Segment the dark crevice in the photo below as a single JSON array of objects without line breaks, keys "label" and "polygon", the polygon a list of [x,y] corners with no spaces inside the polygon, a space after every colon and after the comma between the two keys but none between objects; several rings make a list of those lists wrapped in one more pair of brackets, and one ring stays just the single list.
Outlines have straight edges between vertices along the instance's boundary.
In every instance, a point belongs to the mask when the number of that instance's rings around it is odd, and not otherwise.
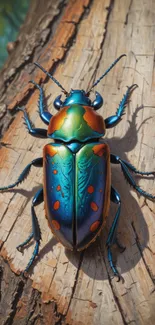
[{"label": "dark crevice", "polygon": [[128,12],[127,12],[124,24],[125,25],[129,24],[128,23],[128,19],[131,8],[133,1],[134,0],[131,0],[129,5]]},{"label": "dark crevice", "polygon": [[55,303],[55,307],[54,314],[55,314],[57,319],[59,320],[55,321],[55,325],[66,325],[64,324],[69,325],[65,323],[65,316],[61,314],[57,311],[57,306]]},{"label": "dark crevice", "polygon": [[[10,269],[8,262],[5,263],[1,258],[0,275],[0,286],[3,282],[3,288],[2,295],[3,295],[1,303],[0,318],[0,324],[7,325],[13,325],[17,324],[28,325],[34,325],[39,322],[39,324],[45,324],[44,317],[45,314],[50,312],[53,316],[53,320],[52,324],[57,324],[57,321],[61,321],[58,323],[62,325],[67,324],[63,321],[64,317],[61,313],[56,312],[57,310],[56,303],[50,302],[47,304],[43,303],[41,298],[41,294],[38,290],[30,288],[32,281],[26,278],[14,276]],[[50,305],[50,308],[47,306]]]},{"label": "dark crevice", "polygon": [[[33,289],[32,292],[31,297],[29,301],[28,310],[28,314],[25,320],[25,325],[29,324],[30,325],[34,325],[39,318],[42,319],[44,317],[42,308],[44,303],[42,303],[41,298],[41,292],[40,294],[37,290]],[[46,305],[51,305],[51,311],[54,315],[55,325],[60,324],[62,325],[62,322],[61,322],[64,318],[64,316],[60,313],[57,312],[57,308],[56,303],[54,305],[55,307],[53,312],[53,306],[52,302],[51,302],[44,304]]]},{"label": "dark crevice", "polygon": [[142,250],[141,245],[137,234],[136,229],[134,225],[134,222],[131,223],[131,224],[134,232],[137,246],[140,254],[145,266],[148,273],[154,285],[155,285],[155,280],[154,276],[151,272],[145,260],[143,253],[143,248]]},{"label": "dark crevice", "polygon": [[59,10],[58,14],[53,17],[53,19],[46,28],[49,28],[50,30],[50,31],[46,37],[46,38],[42,44],[41,43],[42,47],[46,45],[50,40],[53,36],[55,32],[57,27],[59,24],[64,13],[64,11],[68,3],[68,1],[66,1],[62,0],[62,1],[58,6],[58,12]]},{"label": "dark crevice", "polygon": [[41,312],[39,312],[33,316],[29,323],[26,323],[30,325],[35,325],[37,320],[40,318],[41,320],[43,317],[43,316]]},{"label": "dark crevice", "polygon": [[14,296],[11,306],[11,310],[9,315],[7,319],[4,323],[3,325],[12,325],[14,321],[14,318],[16,314],[17,310],[17,306],[20,299],[22,295],[24,288],[25,283],[24,282],[23,280],[19,280],[18,284],[17,282],[16,291],[14,293],[13,298]]},{"label": "dark crevice", "polygon": [[15,117],[13,116],[12,112],[8,111],[6,111],[3,116],[4,117],[0,119],[0,138],[1,140],[2,136],[4,133],[9,127],[13,122]]},{"label": "dark crevice", "polygon": [[28,307],[28,315],[26,319],[26,324],[34,324],[34,320],[36,319],[35,311],[38,301],[40,297],[40,293],[38,292],[34,289],[33,288],[32,292]]},{"label": "dark crevice", "polygon": [[7,90],[7,88],[17,75],[20,74],[21,71],[24,70],[25,65],[27,67],[29,63],[32,63],[33,59],[34,52],[36,48],[35,46],[32,51],[31,55],[27,56],[24,61],[25,62],[21,63],[18,67],[12,69],[12,74],[10,76],[9,75],[7,79],[4,78],[4,86]]}]

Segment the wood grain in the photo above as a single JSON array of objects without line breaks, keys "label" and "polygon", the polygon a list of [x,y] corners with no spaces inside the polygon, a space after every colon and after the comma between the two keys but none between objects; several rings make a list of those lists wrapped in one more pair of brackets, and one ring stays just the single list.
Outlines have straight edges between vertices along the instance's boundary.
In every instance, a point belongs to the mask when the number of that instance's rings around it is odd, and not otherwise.
[{"label": "wood grain", "polygon": [[[115,206],[111,204],[110,213],[106,227],[97,241],[83,253],[74,254],[65,250],[55,239],[49,229],[44,214],[44,204],[40,205],[36,209],[42,233],[42,239],[39,257],[30,272],[30,280],[22,280],[16,276],[14,291],[18,297],[12,324],[57,324],[81,325],[86,324],[99,325],[104,324],[108,325],[119,324],[153,325],[155,321],[154,305],[155,301],[154,279],[155,267],[154,253],[155,215],[155,204],[134,193],[125,181],[119,167],[112,167],[112,183],[121,195],[122,203],[121,219],[118,230],[119,239],[126,247],[126,251],[121,255],[117,249],[114,250],[118,268],[125,280],[124,284],[113,279],[107,260],[107,253],[105,247],[106,238],[116,210]],[[49,71],[53,71],[54,75],[67,90],[73,88],[87,89],[121,53],[126,53],[127,57],[122,59],[117,65],[99,84],[95,89],[104,96],[104,104],[99,113],[106,117],[114,114],[122,97],[126,90],[126,86],[137,83],[138,87],[133,93],[125,115],[117,127],[107,131],[106,141],[110,146],[112,152],[129,161],[140,170],[155,170],[155,121],[154,32],[155,4],[150,0],[127,0],[123,1],[117,0],[112,1],[108,0],[78,1],[68,1],[62,11],[55,29],[55,34],[51,33],[38,55],[37,60]],[[33,250],[33,245],[29,245],[23,255],[16,251],[16,246],[23,241],[31,230],[31,218],[30,213],[31,199],[42,184],[42,170],[33,168],[26,181],[16,188],[7,192],[0,194],[0,230],[1,248],[0,255],[7,260],[12,271],[18,274],[27,264]],[[3,136],[0,160],[0,186],[13,183],[26,165],[34,158],[41,157],[44,144],[49,142],[33,138],[28,134],[23,125],[22,114],[18,113]],[[21,70],[17,78],[13,79],[5,103],[10,110],[14,110],[16,105],[25,103],[32,120],[38,128],[43,126],[37,112],[38,91],[31,88],[27,83],[32,78],[38,82],[43,81],[49,110],[54,114],[53,101],[60,93],[59,88],[45,77],[38,69],[32,69],[33,56],[31,58],[28,71]],[[144,178],[135,177],[137,183],[148,192],[155,194],[155,183],[153,178]],[[26,313],[31,309],[30,304],[31,298],[34,305],[35,313],[30,313],[26,323]],[[22,81],[20,93],[12,92],[13,87]],[[36,309],[36,303],[43,304],[41,308]],[[50,311],[57,319],[50,319]],[[2,290],[2,301],[5,301],[5,295]],[[8,268],[9,276],[13,276]],[[10,305],[7,310],[12,310]],[[5,316],[3,311],[2,321]],[[93,92],[90,98],[94,98]]]}]

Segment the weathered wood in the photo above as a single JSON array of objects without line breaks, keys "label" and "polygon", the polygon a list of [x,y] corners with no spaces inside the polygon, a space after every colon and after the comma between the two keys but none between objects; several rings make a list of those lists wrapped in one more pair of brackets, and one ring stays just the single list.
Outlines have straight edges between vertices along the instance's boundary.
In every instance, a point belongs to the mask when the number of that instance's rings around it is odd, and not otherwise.
[{"label": "weathered wood", "polygon": [[[138,0],[112,1],[108,0],[56,1],[54,7],[50,7],[51,1],[46,0],[48,4],[40,9],[40,24],[36,18],[34,24],[36,32],[29,30],[31,43],[30,50],[25,45],[25,49],[29,54],[29,59],[25,60],[24,54],[18,61],[18,50],[22,51],[26,38],[19,37],[19,44],[12,53],[4,68],[2,76],[6,81],[2,86],[1,99],[13,113],[16,106],[25,104],[33,122],[38,127],[43,125],[38,116],[37,110],[38,92],[27,82],[33,78],[36,82],[45,81],[44,86],[48,106],[54,115],[53,103],[54,99],[60,92],[58,87],[46,78],[44,74],[33,66],[33,61],[37,61],[55,76],[67,89],[74,88],[88,89],[89,85],[104,72],[117,56],[125,52],[128,56],[120,62],[96,88],[103,96],[105,101],[100,113],[105,117],[113,115],[128,84],[137,83],[139,87],[134,91],[125,116],[115,129],[108,130],[106,140],[109,144],[112,152],[130,161],[141,170],[155,170],[155,151],[154,138],[155,134],[154,77],[154,28],[155,4],[151,1]],[[122,206],[121,219],[118,230],[119,238],[126,247],[126,251],[122,254],[115,250],[118,268],[125,279],[125,284],[117,283],[115,279],[111,279],[111,272],[108,265],[105,241],[116,210],[112,204],[107,224],[100,238],[84,253],[74,254],[65,250],[53,237],[46,223],[43,204],[36,208],[42,232],[40,255],[30,273],[30,279],[26,280],[14,275],[3,261],[1,270],[2,280],[1,293],[2,303],[1,322],[5,324],[72,324],[76,325],[91,324],[105,325],[120,324],[153,325],[155,321],[154,305],[155,301],[154,292],[154,225],[155,207],[154,203],[139,197],[126,185],[119,167],[112,169],[112,183],[121,194]],[[31,229],[31,220],[30,213],[31,199],[42,183],[42,171],[34,168],[27,180],[17,188],[0,195],[0,216],[1,256],[8,261],[10,267],[17,275],[25,267],[33,251],[33,245],[29,245],[22,256],[15,247],[26,238]],[[34,139],[26,133],[22,120],[22,114],[18,113],[3,136],[0,160],[0,186],[10,184],[16,180],[18,175],[31,160],[42,155],[42,147],[46,141]],[[148,179],[136,177],[136,182],[148,192],[155,193],[155,183],[153,178]],[[20,35],[27,32],[31,17],[29,13]],[[3,123],[8,120],[9,113],[1,119]],[[10,77],[9,72],[13,66],[14,72]],[[47,32],[43,31],[44,25]]]}]

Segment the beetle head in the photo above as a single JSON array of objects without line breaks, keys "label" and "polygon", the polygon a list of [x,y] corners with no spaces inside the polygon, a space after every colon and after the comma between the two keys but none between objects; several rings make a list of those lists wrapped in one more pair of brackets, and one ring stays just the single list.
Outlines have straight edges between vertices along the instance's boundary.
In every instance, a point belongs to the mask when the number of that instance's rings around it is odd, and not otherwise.
[{"label": "beetle head", "polygon": [[92,102],[90,99],[88,94],[83,90],[75,90],[71,89],[70,93],[69,93],[64,101],[65,102],[62,102],[61,97],[61,95],[57,96],[55,100],[54,101],[54,107],[58,110],[63,107],[65,106],[69,106],[73,104],[78,104],[88,106],[90,106],[96,110],[100,108],[101,107],[103,103],[103,99],[101,95],[97,92],[96,93],[96,97],[94,101]]},{"label": "beetle head", "polygon": [[63,106],[63,102],[61,100],[61,96],[63,95],[60,95],[56,97],[53,104],[54,104],[54,107],[58,110]]}]

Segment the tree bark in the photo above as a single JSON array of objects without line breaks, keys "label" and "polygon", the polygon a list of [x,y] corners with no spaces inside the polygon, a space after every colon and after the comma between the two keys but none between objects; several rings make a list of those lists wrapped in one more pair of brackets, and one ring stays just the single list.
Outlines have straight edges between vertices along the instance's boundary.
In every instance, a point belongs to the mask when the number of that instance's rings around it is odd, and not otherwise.
[{"label": "tree bark", "polygon": [[[155,4],[150,0],[101,0],[56,0],[33,0],[24,24],[21,29],[14,48],[1,72],[0,81],[0,124],[2,136],[0,162],[0,187],[14,182],[27,164],[35,158],[42,156],[43,147],[48,141],[33,138],[27,133],[22,120],[22,113],[16,113],[16,106],[25,106],[36,127],[43,127],[37,112],[38,91],[29,82],[32,78],[38,83],[43,83],[49,109],[54,115],[53,101],[60,93],[60,89],[38,69],[34,67],[33,62],[37,61],[53,74],[66,89],[87,89],[120,54],[126,53],[127,57],[121,60],[98,85],[95,89],[104,96],[104,104],[99,112],[104,118],[114,114],[127,87],[136,82],[139,86],[133,93],[125,115],[116,128],[109,130],[106,135],[106,141],[110,146],[111,151],[134,164],[140,170],[155,170],[155,148],[154,139],[155,133],[154,78],[154,26]],[[99,239],[83,253],[74,253],[66,251],[54,238],[46,222],[43,203],[36,208],[42,234],[40,253],[29,273],[29,278],[23,278],[20,272],[26,266],[34,248],[33,243],[26,248],[23,255],[15,248],[26,238],[31,230],[31,217],[30,213],[31,199],[42,184],[42,170],[33,168],[26,181],[16,188],[0,194],[0,249],[1,261],[0,272],[1,304],[0,323],[6,325],[44,324],[93,325],[119,325],[124,324],[151,325],[155,323],[154,305],[155,301],[154,278],[154,226],[155,206],[153,202],[138,196],[129,187],[124,180],[119,167],[112,167],[112,184],[120,193],[123,206],[118,231],[119,240],[127,247],[121,255],[118,249],[114,250],[117,267],[126,282],[117,284],[109,268],[105,243],[116,209],[112,204],[107,223]],[[155,184],[153,176],[148,179],[136,177],[136,182],[147,191],[155,194]]]}]

